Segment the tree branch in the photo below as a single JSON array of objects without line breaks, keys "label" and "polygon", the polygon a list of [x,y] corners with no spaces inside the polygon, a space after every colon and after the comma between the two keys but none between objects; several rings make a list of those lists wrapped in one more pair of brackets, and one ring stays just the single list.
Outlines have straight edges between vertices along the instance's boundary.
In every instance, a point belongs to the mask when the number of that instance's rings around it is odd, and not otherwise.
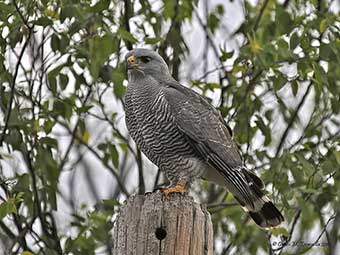
[{"label": "tree branch", "polygon": [[145,192],[145,184],[143,174],[143,169],[142,158],[142,154],[140,150],[138,148],[137,150],[137,164],[138,168],[139,184],[139,194],[144,194]]},{"label": "tree branch", "polygon": [[[131,15],[130,14],[130,10],[132,6],[130,2],[130,0],[124,0],[124,26],[126,30],[126,31],[130,33],[130,29],[129,20]],[[126,41],[125,43],[128,50],[132,50],[132,43],[130,41]]]}]

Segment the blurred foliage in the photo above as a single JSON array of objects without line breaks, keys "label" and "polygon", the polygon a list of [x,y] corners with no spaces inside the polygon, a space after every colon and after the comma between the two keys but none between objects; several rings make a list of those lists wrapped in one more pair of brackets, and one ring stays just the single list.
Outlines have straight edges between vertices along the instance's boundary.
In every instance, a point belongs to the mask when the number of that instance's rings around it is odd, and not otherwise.
[{"label": "blurred foliage", "polygon": [[[146,160],[134,146],[121,122],[126,84],[124,54],[133,47],[147,45],[159,51],[169,65],[175,78],[181,78],[181,61],[196,53],[186,43],[183,27],[198,24],[203,32],[201,40],[205,43],[201,65],[195,70],[202,70],[201,79],[193,79],[191,84],[206,95],[219,94],[219,109],[234,131],[234,139],[239,145],[246,164],[257,171],[267,185],[273,199],[287,220],[279,229],[263,230],[251,223],[240,207],[235,205],[232,196],[213,184],[201,183],[200,196],[208,205],[214,224],[217,254],[256,254],[262,251],[269,254],[335,254],[339,239],[340,137],[340,25],[339,14],[331,11],[335,1],[319,0],[258,1],[255,5],[245,1],[242,5],[244,20],[235,31],[226,32],[225,18],[233,11],[224,5],[204,0],[198,1],[180,0],[139,1],[123,0],[75,1],[65,0],[47,1],[0,1],[0,203],[0,247],[4,247],[3,254],[111,254],[110,231],[120,202],[137,190],[143,193],[147,184],[146,178],[151,178],[144,169]],[[73,192],[76,180],[92,195],[95,206],[79,206]],[[98,195],[105,186],[96,187],[93,177],[104,171],[112,178],[110,197]],[[236,42],[237,47],[226,46],[215,38]],[[79,168],[84,175],[84,180],[77,180],[75,173]],[[72,175],[70,184],[60,182],[65,175]],[[314,245],[291,245],[293,241],[300,241]],[[215,66],[209,70],[210,58],[215,58]],[[131,179],[137,180],[137,187],[131,187]],[[157,174],[154,187],[162,182]],[[214,73],[218,79],[208,78]]]}]

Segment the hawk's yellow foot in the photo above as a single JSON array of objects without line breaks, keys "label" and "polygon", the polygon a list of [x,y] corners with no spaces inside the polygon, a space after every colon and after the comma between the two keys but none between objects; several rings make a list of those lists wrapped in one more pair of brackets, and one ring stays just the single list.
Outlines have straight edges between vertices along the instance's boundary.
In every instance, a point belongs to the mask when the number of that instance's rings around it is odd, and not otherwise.
[{"label": "hawk's yellow foot", "polygon": [[160,189],[161,192],[165,194],[166,197],[170,196],[169,195],[169,194],[174,193],[180,193],[182,194],[186,192],[185,188],[186,182],[185,180],[181,179],[180,179],[176,185],[172,187],[169,187]]}]

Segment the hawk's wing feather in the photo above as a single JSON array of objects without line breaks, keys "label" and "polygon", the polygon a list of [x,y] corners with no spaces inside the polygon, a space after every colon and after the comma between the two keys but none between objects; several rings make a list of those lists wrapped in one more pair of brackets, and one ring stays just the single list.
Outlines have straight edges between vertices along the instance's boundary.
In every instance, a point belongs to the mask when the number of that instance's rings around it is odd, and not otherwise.
[{"label": "hawk's wing feather", "polygon": [[220,174],[224,177],[231,186],[228,187],[233,194],[240,199],[241,204],[248,206],[246,207],[254,208],[254,194],[249,186],[246,178],[242,169],[243,164],[241,158],[226,126],[218,111],[213,108],[203,97],[191,90],[179,84],[172,83],[163,89],[164,96],[169,103],[172,113],[176,120],[176,124],[180,130],[184,133],[192,145],[204,160],[218,170]]},{"label": "hawk's wing feather", "polygon": [[238,167],[242,165],[242,161],[235,144],[231,138],[230,132],[219,112],[206,101],[202,96],[190,89],[176,83],[171,83],[163,89],[163,92],[167,101],[169,102],[172,112],[176,119],[178,126],[184,133],[198,142],[203,142],[233,167]]}]

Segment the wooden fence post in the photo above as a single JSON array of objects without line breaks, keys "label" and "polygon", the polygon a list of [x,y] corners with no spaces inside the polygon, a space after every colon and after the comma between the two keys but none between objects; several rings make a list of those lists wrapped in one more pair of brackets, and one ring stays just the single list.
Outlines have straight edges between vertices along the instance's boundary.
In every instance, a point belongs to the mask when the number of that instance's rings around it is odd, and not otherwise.
[{"label": "wooden fence post", "polygon": [[209,213],[199,205],[188,195],[172,194],[167,198],[159,192],[143,195],[136,195],[129,198],[121,207],[114,226],[113,235],[113,255],[213,255],[213,231],[212,224]]}]

